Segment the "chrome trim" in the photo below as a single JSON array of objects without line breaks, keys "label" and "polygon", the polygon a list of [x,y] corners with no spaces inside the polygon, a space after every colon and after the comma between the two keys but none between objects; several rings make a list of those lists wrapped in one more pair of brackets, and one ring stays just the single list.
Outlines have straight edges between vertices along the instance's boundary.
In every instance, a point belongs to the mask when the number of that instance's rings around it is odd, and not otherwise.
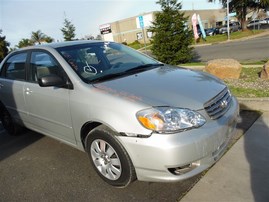
[{"label": "chrome trim", "polygon": [[211,119],[217,119],[224,115],[228,110],[230,108],[232,97],[230,92],[227,87],[223,90],[223,91],[213,98],[204,104],[204,107]]}]

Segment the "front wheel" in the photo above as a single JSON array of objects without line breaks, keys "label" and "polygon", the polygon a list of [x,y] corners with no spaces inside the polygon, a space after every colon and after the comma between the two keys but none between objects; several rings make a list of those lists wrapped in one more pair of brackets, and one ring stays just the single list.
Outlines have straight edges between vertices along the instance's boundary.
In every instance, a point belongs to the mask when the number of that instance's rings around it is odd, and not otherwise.
[{"label": "front wheel", "polygon": [[115,137],[116,133],[105,126],[99,126],[89,133],[86,139],[86,150],[90,158],[92,164],[94,168],[100,177],[109,184],[113,186],[120,187],[125,187],[136,178],[135,171],[133,165],[129,156],[126,151],[121,144]]},{"label": "front wheel", "polygon": [[10,135],[19,135],[22,130],[23,127],[22,127],[16,123],[15,123],[13,119],[7,110],[3,107],[0,108],[1,110],[0,117],[2,124],[4,128],[8,133]]}]

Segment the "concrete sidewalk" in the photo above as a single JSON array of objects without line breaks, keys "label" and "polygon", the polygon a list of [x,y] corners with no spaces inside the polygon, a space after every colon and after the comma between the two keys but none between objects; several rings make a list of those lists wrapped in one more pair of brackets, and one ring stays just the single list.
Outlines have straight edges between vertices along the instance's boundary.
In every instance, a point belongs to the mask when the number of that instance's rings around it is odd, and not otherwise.
[{"label": "concrete sidewalk", "polygon": [[262,115],[240,139],[233,146],[205,175],[181,200],[181,202],[210,201],[223,201],[227,202],[232,201],[238,201],[247,202],[245,201],[265,202],[269,202],[269,111],[262,113]]}]

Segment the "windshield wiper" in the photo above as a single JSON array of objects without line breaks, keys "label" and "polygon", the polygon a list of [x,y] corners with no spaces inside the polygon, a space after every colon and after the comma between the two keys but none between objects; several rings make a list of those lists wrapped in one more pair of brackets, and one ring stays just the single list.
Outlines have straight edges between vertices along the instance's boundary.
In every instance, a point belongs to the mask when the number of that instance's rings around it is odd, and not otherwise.
[{"label": "windshield wiper", "polygon": [[125,71],[126,73],[135,72],[140,72],[142,69],[142,71],[157,67],[162,66],[164,66],[164,64],[160,63],[154,63],[150,64],[145,64],[137,66],[133,68],[129,69]]},{"label": "windshield wiper", "polygon": [[119,73],[106,74],[108,75],[101,76],[97,78],[95,78],[89,81],[89,83],[94,83],[103,81],[112,79],[122,76],[126,74],[125,72],[117,72]]},{"label": "windshield wiper", "polygon": [[88,82],[90,83],[94,83],[108,80],[123,76],[126,76],[135,73],[148,70],[150,67],[150,69],[154,68],[165,65],[161,63],[155,63],[153,64],[146,64],[138,66],[135,67],[122,72],[113,73],[101,76],[97,78],[94,78]]}]

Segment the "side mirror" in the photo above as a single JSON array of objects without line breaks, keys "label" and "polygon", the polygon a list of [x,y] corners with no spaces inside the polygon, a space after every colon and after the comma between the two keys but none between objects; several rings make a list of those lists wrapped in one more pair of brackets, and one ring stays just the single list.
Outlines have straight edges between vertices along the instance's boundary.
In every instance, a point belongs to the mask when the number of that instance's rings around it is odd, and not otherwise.
[{"label": "side mirror", "polygon": [[53,74],[49,75],[42,77],[38,79],[38,84],[42,87],[49,87],[53,86],[56,87],[61,87],[65,88],[72,89],[72,84],[70,84],[62,79],[62,78],[57,75]]}]

